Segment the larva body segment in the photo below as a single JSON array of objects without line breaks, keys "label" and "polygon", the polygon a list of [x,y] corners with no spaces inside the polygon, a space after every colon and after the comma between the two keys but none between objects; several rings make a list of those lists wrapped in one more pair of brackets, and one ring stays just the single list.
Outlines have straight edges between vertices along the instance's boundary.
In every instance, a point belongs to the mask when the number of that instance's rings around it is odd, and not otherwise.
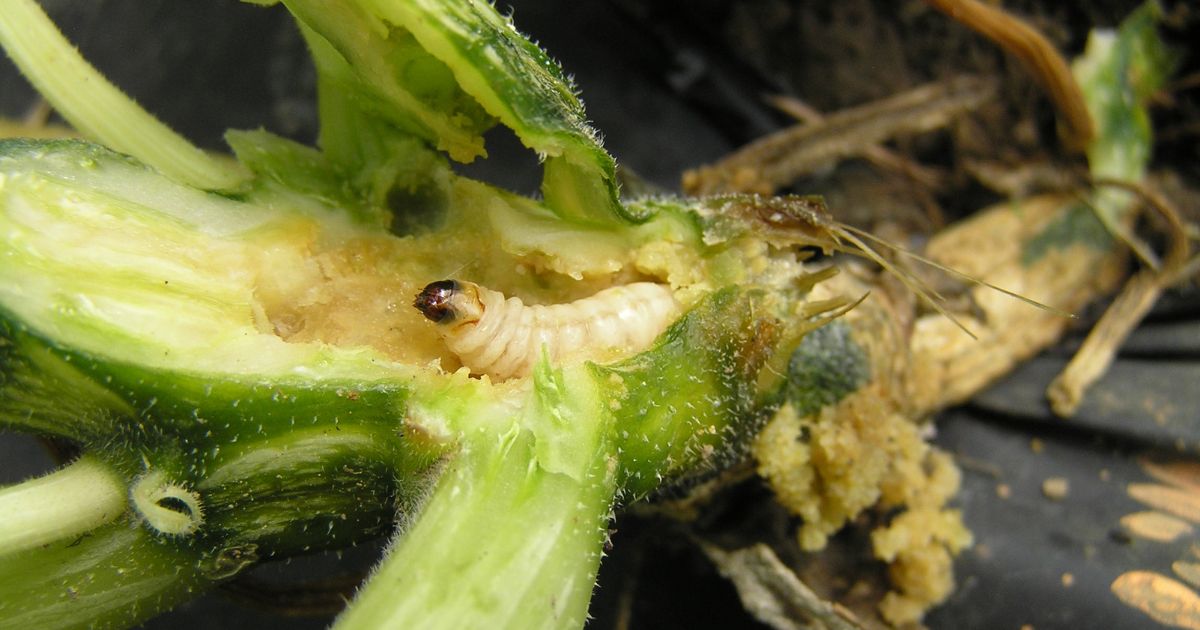
[{"label": "larva body segment", "polygon": [[679,306],[668,286],[647,282],[642,282],[608,288],[586,298],[564,304],[527,306],[521,300],[469,282],[448,280],[429,284],[418,296],[414,304],[429,319],[438,324],[438,331],[451,351],[475,374],[487,374],[498,381],[528,375],[544,351],[553,363],[578,360],[611,358],[645,349],[678,316]]}]

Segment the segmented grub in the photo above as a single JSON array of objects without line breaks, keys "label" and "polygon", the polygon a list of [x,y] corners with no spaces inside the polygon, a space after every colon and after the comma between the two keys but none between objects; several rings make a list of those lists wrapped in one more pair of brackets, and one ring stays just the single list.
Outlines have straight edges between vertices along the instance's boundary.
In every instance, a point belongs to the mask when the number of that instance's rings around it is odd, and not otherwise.
[{"label": "segmented grub", "polygon": [[646,349],[678,315],[680,308],[669,287],[657,283],[641,282],[612,287],[570,303],[547,305],[527,305],[520,299],[466,281],[444,280],[429,284],[416,298],[414,306],[434,323],[449,349],[475,374],[486,374],[497,380],[527,376],[545,352],[552,364],[578,360],[602,360]]}]

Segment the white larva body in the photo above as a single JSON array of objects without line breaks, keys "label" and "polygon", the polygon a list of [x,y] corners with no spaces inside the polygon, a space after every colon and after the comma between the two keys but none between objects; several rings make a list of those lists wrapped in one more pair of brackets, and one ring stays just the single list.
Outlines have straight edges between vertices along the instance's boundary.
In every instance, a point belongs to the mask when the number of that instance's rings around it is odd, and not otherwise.
[{"label": "white larva body", "polygon": [[465,282],[460,282],[461,292],[469,295],[473,290],[478,299],[480,315],[437,325],[448,347],[474,374],[486,374],[494,379],[501,380],[528,375],[545,351],[552,364],[589,359],[601,360],[640,351],[648,347],[678,315],[679,307],[670,289],[664,285],[642,282],[608,288],[588,297],[565,304],[527,306],[517,297],[507,298],[499,292]]}]

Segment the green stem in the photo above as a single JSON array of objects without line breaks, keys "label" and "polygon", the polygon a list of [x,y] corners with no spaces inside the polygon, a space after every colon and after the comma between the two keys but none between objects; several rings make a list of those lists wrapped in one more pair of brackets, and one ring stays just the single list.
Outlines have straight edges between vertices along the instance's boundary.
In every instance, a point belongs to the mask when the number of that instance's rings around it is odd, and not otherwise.
[{"label": "green stem", "polygon": [[5,515],[0,521],[0,557],[85,533],[113,520],[126,510],[126,488],[121,479],[106,465],[94,457],[86,455],[75,462],[48,475],[0,490],[0,514]]},{"label": "green stem", "polygon": [[79,536],[4,557],[0,564],[0,628],[119,628],[128,627],[193,597],[210,584],[199,570],[199,554],[187,546],[156,537],[145,528],[122,519]]},{"label": "green stem", "polygon": [[603,451],[595,452],[580,482],[565,474],[548,472],[536,464],[533,435],[515,428],[504,438],[468,442],[448,466],[413,526],[400,534],[381,566],[335,626],[340,630],[376,628],[516,628],[523,629],[583,627],[599,561],[616,486],[615,467]]},{"label": "green stem", "polygon": [[0,42],[23,73],[63,117],[82,133],[118,151],[131,155],[176,180],[199,188],[226,190],[236,188],[247,176],[233,164],[221,161],[209,156],[143,109],[106,79],[71,45],[34,0],[4,0],[0,5]]}]

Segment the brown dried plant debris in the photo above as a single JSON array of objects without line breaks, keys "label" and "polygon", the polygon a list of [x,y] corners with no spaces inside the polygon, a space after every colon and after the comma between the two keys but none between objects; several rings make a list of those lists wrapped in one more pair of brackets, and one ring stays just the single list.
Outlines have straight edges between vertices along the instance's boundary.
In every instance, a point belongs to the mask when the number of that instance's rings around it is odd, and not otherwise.
[{"label": "brown dried plant debris", "polygon": [[836,604],[825,601],[815,593],[786,566],[767,545],[760,544],[732,551],[725,551],[713,545],[701,543],[701,547],[709,558],[716,564],[721,573],[735,585],[744,608],[760,621],[777,630],[857,630],[863,625],[851,612]]},{"label": "brown dried plant debris", "polygon": [[[879,169],[913,181],[928,189],[938,189],[944,187],[946,175],[935,168],[923,165],[899,153],[880,144],[864,146],[861,151],[862,157]],[[766,99],[772,106],[794,118],[801,123],[807,125],[819,124],[825,120],[825,116],[795,96],[777,95]]]},{"label": "brown dried plant debris", "polygon": [[818,121],[787,128],[751,143],[713,164],[686,171],[681,185],[686,193],[698,195],[734,192],[769,194],[790,184],[802,175],[830,166],[846,158],[870,153],[879,143],[899,136],[916,134],[940,128],[956,117],[975,108],[993,96],[996,89],[995,81],[977,77],[961,76],[954,79],[922,86],[886,99],[827,115]]},{"label": "brown dried plant debris", "polygon": [[1058,111],[1065,128],[1067,144],[1072,149],[1082,151],[1093,137],[1095,129],[1082,93],[1071,72],[1069,65],[1050,41],[1036,29],[999,7],[974,0],[925,0],[926,3],[988,38],[1021,61],[1046,92]]},{"label": "brown dried plant debris", "polygon": [[1167,198],[1146,185],[1104,180],[1098,181],[1098,185],[1114,186],[1135,194],[1166,221],[1170,246],[1161,264],[1147,254],[1142,256],[1147,268],[1137,273],[1127,282],[1066,367],[1050,385],[1046,393],[1052,409],[1060,417],[1071,417],[1077,410],[1089,386],[1096,382],[1108,369],[1121,345],[1168,288],[1186,274],[1191,249],[1188,235],[1181,214]]},{"label": "brown dried plant debris", "polygon": [[[960,471],[950,458],[925,442],[921,421],[940,409],[964,400],[1020,362],[1058,339],[1070,320],[1052,311],[1039,309],[980,285],[967,290],[972,308],[955,313],[978,339],[971,339],[940,314],[913,312],[914,303],[877,289],[843,319],[854,341],[865,351],[870,367],[870,381],[838,402],[805,415],[786,404],[765,427],[751,447],[760,472],[782,505],[801,520],[796,542],[802,550],[821,550],[830,535],[867,513],[888,515],[871,534],[874,556],[888,565],[893,589],[879,602],[880,612],[891,624],[918,622],[927,608],[947,598],[952,587],[952,559],[971,539],[958,512],[947,505],[957,491]],[[1088,220],[1088,211],[1069,196],[1046,196],[990,207],[969,220],[936,235],[927,251],[932,259],[986,281],[1005,286],[1060,311],[1071,311],[1111,290],[1122,279],[1125,257],[1106,240],[1090,241],[1075,230],[1054,230],[1053,226]],[[876,281],[845,272],[821,284],[821,290],[858,296]]]}]

